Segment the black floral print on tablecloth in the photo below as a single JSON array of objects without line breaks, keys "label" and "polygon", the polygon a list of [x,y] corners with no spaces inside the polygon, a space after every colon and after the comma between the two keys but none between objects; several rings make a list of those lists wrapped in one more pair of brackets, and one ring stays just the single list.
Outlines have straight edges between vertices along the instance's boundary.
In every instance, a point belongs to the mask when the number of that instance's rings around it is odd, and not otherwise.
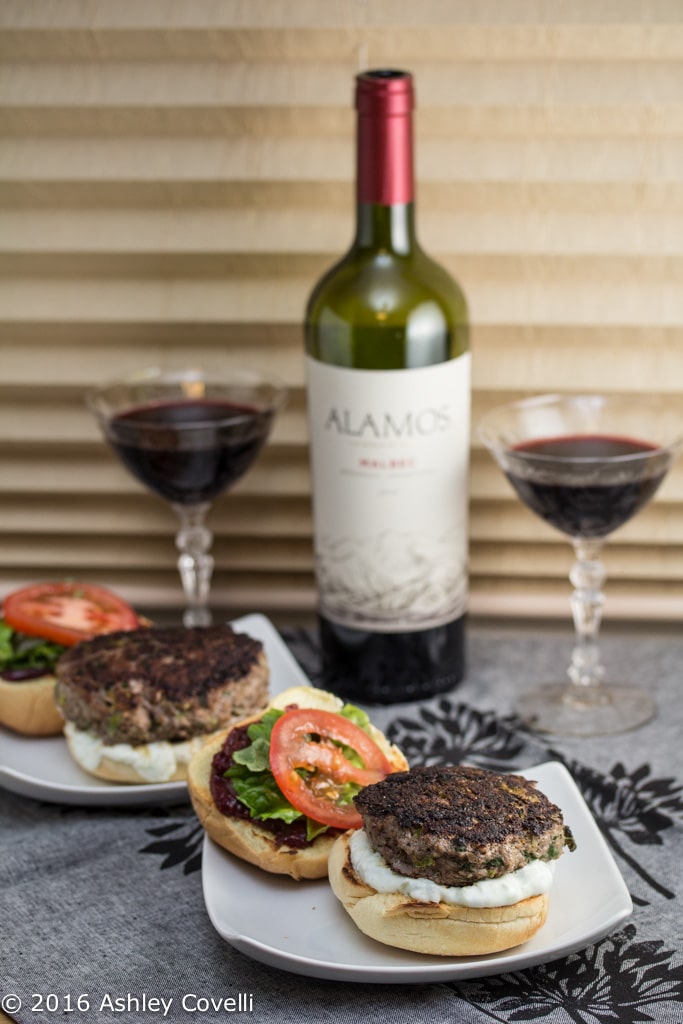
[{"label": "black floral print on tablecloth", "polygon": [[674,966],[672,959],[675,952],[663,942],[638,942],[635,925],[629,924],[623,930],[608,937],[599,944],[555,962],[521,972],[450,985],[460,996],[483,1011],[493,1021],[509,1022],[543,1020],[561,1008],[571,1024],[637,1024],[658,1019],[651,1014],[655,1006],[666,1004],[675,1014],[675,1007],[683,1005],[683,966]]},{"label": "black floral print on tablecloth", "polygon": [[[627,865],[653,893],[671,900],[676,896],[672,886],[675,879],[657,879],[647,870],[648,849],[664,846],[666,833],[683,820],[683,785],[672,778],[653,777],[649,764],[640,765],[629,773],[621,762],[613,766],[607,776],[572,760],[565,760],[565,764],[579,787],[600,829],[618,860]],[[649,901],[642,895],[632,893],[633,902],[641,905]]]},{"label": "black floral print on tablecloth", "polygon": [[385,730],[388,738],[402,750],[411,766],[468,762],[492,769],[507,770],[520,763],[527,743],[526,739],[507,726],[491,712],[482,712],[463,704],[454,704],[451,700],[444,698],[418,709],[413,715],[399,713]]},{"label": "black floral print on tablecloth", "polygon": [[161,871],[182,866],[184,874],[189,875],[201,869],[201,851],[204,834],[202,826],[193,818],[173,822],[147,829],[147,834],[152,837],[152,841],[141,848],[139,852],[158,856],[162,858],[159,865]]}]

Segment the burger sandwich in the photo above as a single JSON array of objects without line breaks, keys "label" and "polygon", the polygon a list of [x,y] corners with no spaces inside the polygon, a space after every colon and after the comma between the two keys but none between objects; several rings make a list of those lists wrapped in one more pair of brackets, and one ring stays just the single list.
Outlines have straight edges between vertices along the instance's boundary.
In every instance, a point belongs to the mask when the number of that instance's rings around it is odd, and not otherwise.
[{"label": "burger sandwich", "polygon": [[26,736],[45,736],[61,734],[64,722],[55,702],[55,665],[67,648],[101,633],[138,628],[140,621],[134,610],[116,594],[101,586],[79,582],[51,582],[31,585],[12,592],[3,600],[0,624],[0,724]]},{"label": "burger sandwich", "polygon": [[546,922],[554,863],[565,848],[576,848],[570,831],[564,824],[561,811],[525,777],[460,766],[432,766],[394,774],[360,791],[353,801],[362,818],[363,827],[338,838],[329,857],[329,877],[333,891],[362,933],[387,945],[418,952],[451,957],[489,954],[519,945],[532,937]]},{"label": "burger sandwich", "polygon": [[326,878],[329,852],[340,834],[363,824],[353,801],[364,787],[408,766],[404,755],[371,724],[366,712],[314,687],[293,687],[276,696],[265,711],[247,718],[206,743],[190,762],[188,785],[193,806],[207,834],[221,847],[266,871],[302,879]]}]

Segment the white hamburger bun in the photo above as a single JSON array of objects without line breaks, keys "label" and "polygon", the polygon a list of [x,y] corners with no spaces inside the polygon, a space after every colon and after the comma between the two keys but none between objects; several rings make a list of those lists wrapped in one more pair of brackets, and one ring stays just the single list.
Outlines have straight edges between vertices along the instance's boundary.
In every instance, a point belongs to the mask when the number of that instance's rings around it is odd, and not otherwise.
[{"label": "white hamburger bun", "polygon": [[[221,748],[231,729],[227,729],[205,742],[201,750],[192,757],[188,772],[188,787],[194,809],[207,834],[220,846],[236,856],[268,872],[290,876],[297,880],[323,878],[327,876],[328,858],[339,832],[323,833],[305,848],[296,848],[285,845],[278,845],[272,833],[254,821],[230,817],[222,814],[215,805],[210,788],[210,779],[213,757]],[[338,697],[313,687],[293,687],[274,697],[268,706],[282,710],[290,705],[338,712],[344,704]],[[390,743],[379,730],[371,725],[370,731],[373,739],[383,751],[396,770],[408,769],[407,761],[399,749]],[[258,720],[264,715],[262,711],[236,724],[241,726]]]},{"label": "white hamburger bun", "polygon": [[54,675],[48,674],[37,678],[13,682],[0,678],[0,724],[26,736],[48,736],[61,734],[64,724],[64,720],[56,704],[54,693],[56,681]]},{"label": "white hamburger bun", "polygon": [[357,875],[352,862],[350,848],[350,832],[337,838],[329,857],[328,871],[331,888],[361,932],[384,944],[411,951],[447,957],[484,955],[512,948],[530,939],[545,924],[548,908],[548,894],[533,896],[512,905],[488,908],[471,908],[442,903],[427,903],[399,893],[380,893],[368,885]]}]

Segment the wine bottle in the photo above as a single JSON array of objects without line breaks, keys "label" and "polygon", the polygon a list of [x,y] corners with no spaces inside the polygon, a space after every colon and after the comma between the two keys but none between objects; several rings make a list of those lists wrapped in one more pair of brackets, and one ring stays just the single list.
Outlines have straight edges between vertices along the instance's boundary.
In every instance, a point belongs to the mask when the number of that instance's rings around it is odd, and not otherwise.
[{"label": "wine bottle", "polygon": [[467,303],[458,283],[418,245],[415,228],[412,137],[413,79],[408,72],[376,69],[356,76],[357,144],[356,234],[350,249],[314,286],[306,308],[305,334],[315,556],[323,685],[341,696],[370,703],[391,703],[423,698],[452,688],[463,676],[467,590],[467,484],[469,445],[470,365]]}]

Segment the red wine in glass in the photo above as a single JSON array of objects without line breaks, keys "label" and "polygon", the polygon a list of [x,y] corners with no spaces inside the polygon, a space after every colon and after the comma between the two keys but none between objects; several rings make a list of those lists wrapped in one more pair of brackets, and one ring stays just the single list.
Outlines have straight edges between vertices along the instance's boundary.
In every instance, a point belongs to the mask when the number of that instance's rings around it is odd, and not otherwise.
[{"label": "red wine in glass", "polygon": [[495,408],[479,423],[479,434],[521,500],[536,515],[571,539],[576,558],[569,574],[573,590],[570,600],[577,638],[568,670],[570,686],[555,683],[530,690],[517,701],[517,711],[525,722],[540,731],[568,735],[603,735],[634,728],[651,718],[655,710],[649,687],[603,684],[604,671],[597,642],[604,601],[605,571],[601,555],[605,539],[639,512],[654,495],[681,449],[683,430],[680,414],[671,402],[653,397],[590,394],[586,395],[541,395]]},{"label": "red wine in glass", "polygon": [[[517,493],[527,506],[545,521],[572,538],[604,538],[626,522],[650,500],[665,476],[670,459],[652,460],[658,446],[635,439],[597,434],[593,435],[573,435],[536,439],[514,445],[506,474]],[[518,452],[523,462],[519,460],[513,457]],[[637,459],[638,455],[646,455],[646,459]]]},{"label": "red wine in glass", "polygon": [[108,434],[110,443],[130,472],[149,488],[168,501],[179,505],[194,505],[210,501],[237,481],[250,466],[266,440],[273,417],[272,411],[224,400],[183,399],[143,403],[118,413],[108,423]]},{"label": "red wine in glass", "polygon": [[286,399],[286,389],[278,380],[257,371],[229,367],[219,376],[192,367],[172,372],[150,367],[90,391],[86,400],[108,442],[131,474],[153,492],[171,504],[180,521],[175,543],[179,553],[178,565],[186,600],[183,622],[188,626],[204,626],[212,622],[208,601],[214,560],[211,554],[212,536],[204,521],[213,499],[231,487],[248,470],[266,441],[276,416]]}]

